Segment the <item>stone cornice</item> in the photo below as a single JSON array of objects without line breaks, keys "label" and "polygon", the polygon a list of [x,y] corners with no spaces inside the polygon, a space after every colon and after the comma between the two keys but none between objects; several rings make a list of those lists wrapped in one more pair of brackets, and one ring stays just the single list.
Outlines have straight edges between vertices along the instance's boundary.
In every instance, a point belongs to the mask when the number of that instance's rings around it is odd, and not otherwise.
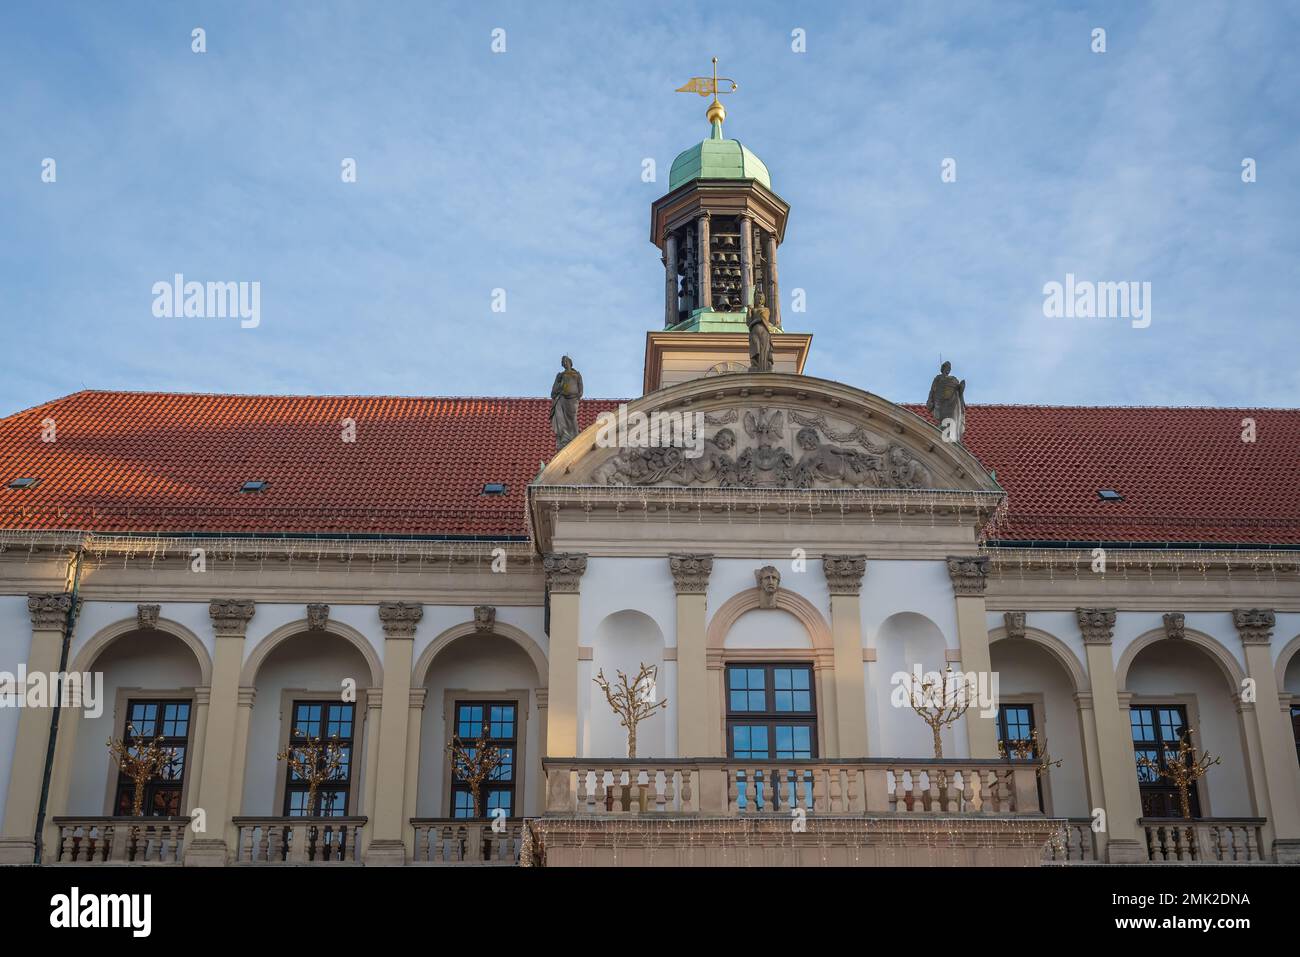
[{"label": "stone cornice", "polygon": [[985,592],[990,559],[986,556],[949,556],[946,561],[955,596],[980,596]]},{"label": "stone cornice", "polygon": [[386,639],[410,640],[414,638],[417,626],[423,615],[423,604],[411,602],[381,602],[378,611]]},{"label": "stone cornice", "polygon": [[673,578],[676,595],[706,594],[713,563],[713,555],[709,553],[673,553],[668,556],[669,568]]},{"label": "stone cornice", "polygon": [[209,604],[209,614],[215,635],[219,637],[245,637],[248,623],[255,614],[255,602],[247,599],[212,599]]},{"label": "stone cornice", "polygon": [[580,580],[587,568],[587,555],[583,553],[552,553],[544,556],[543,563],[548,588],[552,594],[577,594],[580,590]]},{"label": "stone cornice", "polygon": [[823,556],[823,571],[831,595],[852,596],[860,595],[862,581],[866,570],[866,554],[833,555],[828,554]]},{"label": "stone cornice", "polygon": [[73,599],[70,591],[60,593],[29,593],[27,597],[27,607],[34,630],[62,630],[66,623],[69,611],[71,611]]},{"label": "stone cornice", "polygon": [[1276,623],[1276,616],[1274,610],[1257,608],[1245,609],[1236,608],[1232,612],[1233,622],[1243,645],[1259,644],[1266,645],[1270,643]]},{"label": "stone cornice", "polygon": [[1076,618],[1085,644],[1104,644],[1108,645],[1112,642],[1117,613],[1115,608],[1076,608]]}]

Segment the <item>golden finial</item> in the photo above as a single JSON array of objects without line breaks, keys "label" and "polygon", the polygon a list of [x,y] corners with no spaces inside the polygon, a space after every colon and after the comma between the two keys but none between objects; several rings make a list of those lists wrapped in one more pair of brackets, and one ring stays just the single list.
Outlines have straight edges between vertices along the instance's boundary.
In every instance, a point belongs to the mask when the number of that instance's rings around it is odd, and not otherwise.
[{"label": "golden finial", "polygon": [[[725,77],[719,78],[717,74],[717,57],[712,57],[713,77],[694,77],[686,84],[676,90],[678,92],[695,93],[701,96],[712,96],[713,100],[705,114],[710,124],[720,124],[725,118],[726,110],[718,99],[718,94],[735,93],[738,89],[738,85],[734,80]],[[731,89],[720,89],[719,82],[729,84]]]}]

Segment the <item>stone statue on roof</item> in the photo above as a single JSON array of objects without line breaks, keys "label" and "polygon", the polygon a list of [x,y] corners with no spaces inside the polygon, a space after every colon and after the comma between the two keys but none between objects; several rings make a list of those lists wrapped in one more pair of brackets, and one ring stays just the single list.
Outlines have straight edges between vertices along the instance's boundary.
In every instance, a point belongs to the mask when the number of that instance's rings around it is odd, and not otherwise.
[{"label": "stone statue on roof", "polygon": [[771,372],[773,367],[772,356],[772,334],[775,330],[769,320],[769,311],[766,305],[764,292],[760,289],[756,292],[754,302],[747,310],[746,317],[749,333],[750,372]]},{"label": "stone statue on roof", "polygon": [[959,380],[950,374],[951,363],[945,360],[941,367],[941,372],[933,379],[926,405],[927,409],[939,423],[944,441],[958,443],[962,440],[965,426],[964,417],[965,413],[964,390],[966,384],[965,380]]},{"label": "stone statue on roof", "polygon": [[578,435],[578,416],[579,402],[583,393],[583,386],[581,374],[573,366],[572,358],[564,355],[561,360],[563,369],[556,376],[551,392],[550,424],[556,438],[557,453]]}]

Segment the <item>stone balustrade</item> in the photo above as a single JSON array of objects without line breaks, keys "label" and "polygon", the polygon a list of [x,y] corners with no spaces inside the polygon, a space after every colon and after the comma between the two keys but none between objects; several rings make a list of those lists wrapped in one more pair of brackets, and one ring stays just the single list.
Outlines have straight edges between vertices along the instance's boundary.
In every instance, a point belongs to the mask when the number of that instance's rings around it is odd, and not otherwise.
[{"label": "stone balustrade", "polygon": [[367,821],[366,817],[235,817],[233,821],[239,833],[234,856],[236,864],[357,864],[362,860],[359,851],[361,831]]},{"label": "stone balustrade", "polygon": [[58,831],[58,844],[50,856],[54,863],[86,865],[93,864],[136,864],[173,865],[181,863],[185,838],[190,817],[56,817],[52,820]]},{"label": "stone balustrade", "polygon": [[1044,847],[1042,859],[1043,863],[1065,864],[1098,863],[1097,844],[1092,826],[1093,822],[1091,818],[1070,818],[1064,820],[1061,826]]},{"label": "stone balustrade", "polygon": [[944,759],[940,760],[879,759],[791,761],[739,761],[732,759],[547,759],[543,762],[547,777],[547,815],[621,816],[655,814],[739,817],[790,813],[798,808],[809,814],[837,815],[886,814],[949,814],[976,815],[1039,814],[1034,767],[997,760]]},{"label": "stone balustrade", "polygon": [[478,864],[513,865],[518,863],[521,847],[523,823],[518,820],[504,820],[500,826],[491,821],[472,821],[461,819],[429,818],[414,818],[410,821],[415,833],[414,864]]},{"label": "stone balustrade", "polygon": [[1257,863],[1263,860],[1261,830],[1266,820],[1259,818],[1205,818],[1188,820],[1177,818],[1144,818],[1141,822],[1145,835],[1149,860],[1153,863]]}]

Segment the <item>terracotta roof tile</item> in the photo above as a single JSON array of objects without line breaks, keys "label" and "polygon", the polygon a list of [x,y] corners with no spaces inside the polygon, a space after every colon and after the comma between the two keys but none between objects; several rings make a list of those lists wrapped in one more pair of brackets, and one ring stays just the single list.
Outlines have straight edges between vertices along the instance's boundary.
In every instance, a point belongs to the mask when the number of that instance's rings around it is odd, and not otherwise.
[{"label": "terracotta roof tile", "polygon": [[[0,528],[104,531],[297,534],[371,534],[511,537],[526,535],[524,489],[553,450],[548,399],[252,396],[83,391],[0,420]],[[995,474],[1009,496],[1009,517],[994,533],[1005,540],[1248,543],[1300,544],[1300,411],[1178,408],[1092,408],[988,405],[969,407],[966,444]],[[583,400],[581,422],[584,427],[619,400]],[[2,487],[15,477],[39,477],[39,486],[19,492]],[[1241,442],[1241,419],[1256,419],[1257,442]],[[1097,500],[1100,488],[1114,488],[1125,497],[1117,504]],[[263,493],[240,493],[248,479],[270,482]],[[342,441],[345,418],[356,420],[356,442]],[[484,496],[486,482],[506,482],[506,495]],[[44,420],[53,419],[56,441],[41,441]]]}]

